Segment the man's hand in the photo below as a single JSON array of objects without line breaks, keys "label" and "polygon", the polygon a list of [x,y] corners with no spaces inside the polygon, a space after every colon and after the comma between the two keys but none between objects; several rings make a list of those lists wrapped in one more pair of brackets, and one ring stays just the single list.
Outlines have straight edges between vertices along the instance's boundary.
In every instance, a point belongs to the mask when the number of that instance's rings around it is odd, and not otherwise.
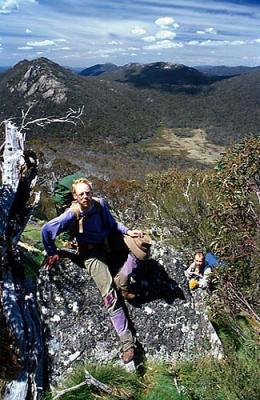
[{"label": "man's hand", "polygon": [[58,254],[54,254],[56,255],[47,256],[43,265],[43,268],[49,270],[58,262],[60,258]]},{"label": "man's hand", "polygon": [[136,238],[134,237],[138,237],[142,238],[144,236],[144,232],[141,230],[128,230],[126,234],[131,237]]}]

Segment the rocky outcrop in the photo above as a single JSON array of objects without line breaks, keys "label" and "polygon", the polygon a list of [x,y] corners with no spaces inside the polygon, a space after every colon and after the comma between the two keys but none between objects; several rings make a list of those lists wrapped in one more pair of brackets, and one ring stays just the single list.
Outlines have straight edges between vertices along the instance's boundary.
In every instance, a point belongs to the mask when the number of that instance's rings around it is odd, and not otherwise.
[{"label": "rocky outcrop", "polygon": [[8,86],[10,93],[17,92],[27,98],[33,97],[34,95],[41,96],[43,100],[47,99],[57,104],[64,104],[67,100],[66,92],[67,90],[65,86],[53,73],[50,67],[46,63],[33,66],[28,66],[27,70],[20,81],[15,84],[11,83],[10,85],[8,82]]},{"label": "rocky outcrop", "polygon": [[[216,357],[222,357],[222,346],[206,314],[204,299],[205,293],[201,291],[190,293],[184,274],[184,268],[180,256],[169,247],[163,245],[153,244],[152,259],[145,262],[139,272],[134,278],[136,292],[140,294],[135,302],[127,303],[130,318],[137,336],[139,353],[160,360],[169,360],[189,359],[193,357],[205,355],[212,355]],[[72,365],[74,361],[84,359],[101,362],[118,359],[118,341],[109,319],[104,310],[101,297],[94,283],[81,267],[68,258],[64,258],[55,268],[49,271],[42,270],[38,282],[38,294],[41,311],[45,325],[46,341],[49,357],[49,374],[50,382],[57,383],[68,367]]]}]

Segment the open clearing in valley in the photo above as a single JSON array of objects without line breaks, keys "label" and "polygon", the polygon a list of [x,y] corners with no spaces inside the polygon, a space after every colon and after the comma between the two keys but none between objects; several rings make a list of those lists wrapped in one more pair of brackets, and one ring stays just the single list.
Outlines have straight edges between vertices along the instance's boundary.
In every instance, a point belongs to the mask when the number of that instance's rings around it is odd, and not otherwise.
[{"label": "open clearing in valley", "polygon": [[159,135],[145,141],[145,146],[147,150],[158,153],[162,153],[182,156],[185,158],[192,159],[202,163],[211,164],[215,162],[219,157],[221,153],[225,151],[225,147],[223,146],[215,145],[209,142],[206,138],[206,132],[201,129],[179,128],[174,128],[172,129],[163,129]]}]

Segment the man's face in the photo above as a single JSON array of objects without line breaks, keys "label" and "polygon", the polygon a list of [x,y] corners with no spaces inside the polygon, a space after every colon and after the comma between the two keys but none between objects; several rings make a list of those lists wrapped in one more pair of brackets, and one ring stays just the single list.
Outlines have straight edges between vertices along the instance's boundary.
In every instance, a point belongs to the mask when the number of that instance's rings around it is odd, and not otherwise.
[{"label": "man's face", "polygon": [[204,261],[204,255],[200,254],[196,254],[195,257],[195,267],[199,269],[201,269],[202,265],[203,267]]},{"label": "man's face", "polygon": [[93,194],[92,190],[87,184],[83,183],[78,183],[75,187],[74,199],[77,200],[78,204],[79,204],[82,211],[89,209],[92,204],[92,194]]}]

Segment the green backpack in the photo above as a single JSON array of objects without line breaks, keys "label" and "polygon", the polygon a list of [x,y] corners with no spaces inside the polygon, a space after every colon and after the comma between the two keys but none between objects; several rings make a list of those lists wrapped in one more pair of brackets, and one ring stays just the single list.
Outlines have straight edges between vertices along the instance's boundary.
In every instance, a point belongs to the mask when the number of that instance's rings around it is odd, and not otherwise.
[{"label": "green backpack", "polygon": [[56,210],[58,215],[59,215],[65,211],[68,207],[70,207],[73,200],[71,189],[73,181],[75,180],[83,177],[81,173],[78,172],[64,177],[58,180],[54,185],[53,198],[55,205]]}]

